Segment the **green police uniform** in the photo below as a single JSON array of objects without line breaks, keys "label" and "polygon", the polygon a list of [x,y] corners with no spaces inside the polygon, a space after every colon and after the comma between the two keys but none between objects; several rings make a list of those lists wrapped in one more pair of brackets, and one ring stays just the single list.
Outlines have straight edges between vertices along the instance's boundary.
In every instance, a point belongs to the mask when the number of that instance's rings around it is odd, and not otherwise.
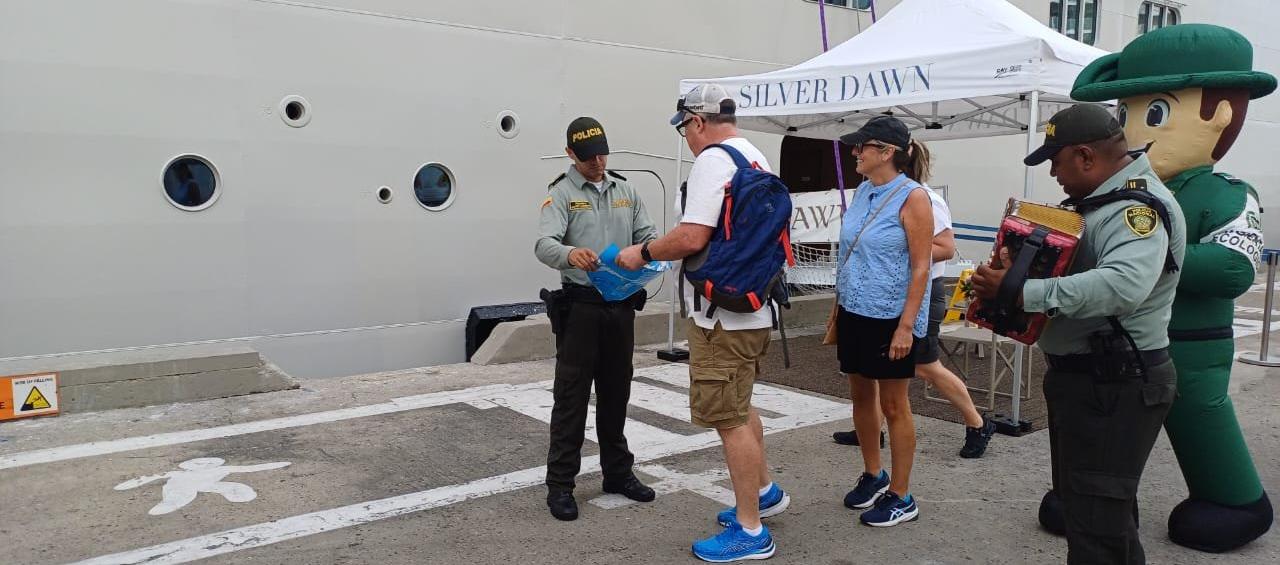
[{"label": "green police uniform", "polygon": [[576,246],[591,249],[598,254],[612,243],[621,248],[657,238],[656,230],[634,188],[620,174],[609,171],[598,189],[572,166],[549,185],[549,193],[542,203],[539,234],[534,253],[541,262],[560,271],[564,289],[550,294],[549,311],[556,334],[557,352],[546,482],[551,494],[572,492],[580,468],[581,450],[593,381],[597,397],[597,433],[606,491],[615,492],[633,478],[632,469],[634,458],[627,446],[624,427],[633,369],[635,310],[644,298],[643,289],[631,300],[609,303],[591,286],[586,272],[571,266],[567,257]]},{"label": "green police uniform", "polygon": [[[1176,374],[1167,352],[1167,326],[1180,274],[1165,267],[1168,255],[1177,264],[1184,258],[1185,232],[1183,218],[1171,193],[1160,183],[1143,154],[1100,186],[1091,197],[1142,185],[1168,208],[1170,224],[1167,229],[1153,208],[1131,200],[1120,200],[1083,212],[1087,226],[1068,276],[1027,280],[1022,291],[1024,310],[1052,315],[1038,343],[1049,364],[1043,387],[1048,407],[1054,493],[1062,500],[1069,548],[1068,563],[1145,563],[1133,513],[1140,476],[1176,393]],[[1131,346],[1118,338],[1109,316],[1125,330],[1140,353],[1121,367],[1107,371],[1106,350],[1130,352]]]}]

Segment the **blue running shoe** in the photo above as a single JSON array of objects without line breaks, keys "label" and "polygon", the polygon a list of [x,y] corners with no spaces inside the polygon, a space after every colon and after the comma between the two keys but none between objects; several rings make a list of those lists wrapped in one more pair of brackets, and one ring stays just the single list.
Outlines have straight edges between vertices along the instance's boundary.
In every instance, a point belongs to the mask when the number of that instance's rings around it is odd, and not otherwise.
[{"label": "blue running shoe", "polygon": [[844,499],[844,506],[853,509],[859,509],[871,507],[888,489],[890,482],[890,476],[882,469],[878,477],[874,477],[864,472],[860,477],[854,489],[847,493]]},{"label": "blue running shoe", "polygon": [[734,522],[728,526],[720,533],[712,537],[695,542],[692,546],[693,554],[701,560],[718,563],[745,560],[760,560],[769,558],[775,553],[776,547],[768,529],[762,525],[762,533],[757,536],[748,535],[738,523]]},{"label": "blue running shoe", "polygon": [[[759,513],[761,519],[770,517],[780,514],[789,507],[790,498],[775,482],[767,492],[759,498]],[[717,518],[717,523],[722,526],[727,526],[737,523],[736,507],[730,507],[718,513]]]},{"label": "blue running shoe", "polygon": [[872,509],[863,513],[860,518],[861,522],[869,526],[884,527],[894,526],[900,523],[917,519],[919,512],[918,507],[912,496],[908,494],[904,500],[891,491],[887,491],[880,498]]}]

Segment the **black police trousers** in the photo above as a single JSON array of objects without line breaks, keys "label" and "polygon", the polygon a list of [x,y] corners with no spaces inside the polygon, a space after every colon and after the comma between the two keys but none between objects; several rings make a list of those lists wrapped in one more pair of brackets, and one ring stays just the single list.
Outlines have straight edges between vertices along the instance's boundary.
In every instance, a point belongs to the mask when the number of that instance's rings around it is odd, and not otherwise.
[{"label": "black police trousers", "polygon": [[573,491],[581,462],[581,452],[593,381],[596,389],[596,428],[605,483],[617,483],[631,477],[634,457],[628,448],[624,427],[633,371],[634,327],[635,311],[630,302],[611,303],[574,301],[569,308],[562,330],[556,337],[557,351],[546,480],[550,492]]},{"label": "black police trousers", "polygon": [[1145,555],[1139,539],[1135,518],[1136,496],[1141,475],[1176,393],[1176,372],[1170,360],[1147,369],[1147,377],[1116,380],[1098,378],[1089,373],[1059,370],[1050,366],[1044,378],[1043,389],[1048,409],[1053,488],[1059,495],[1065,511],[1069,564],[1144,564]]}]

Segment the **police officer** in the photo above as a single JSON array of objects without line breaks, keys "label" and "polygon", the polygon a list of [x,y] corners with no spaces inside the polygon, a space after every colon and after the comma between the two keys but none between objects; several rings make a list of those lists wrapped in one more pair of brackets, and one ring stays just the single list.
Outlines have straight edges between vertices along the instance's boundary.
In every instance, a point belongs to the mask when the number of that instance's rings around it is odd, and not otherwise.
[{"label": "police officer", "polygon": [[566,152],[574,164],[550,183],[548,196],[542,201],[539,233],[534,252],[540,261],[561,273],[562,289],[543,293],[556,337],[557,352],[546,481],[548,489],[547,503],[554,518],[573,521],[579,515],[573,491],[581,460],[581,449],[593,381],[597,398],[596,428],[604,477],[603,490],[643,502],[653,501],[656,493],[637,479],[632,472],[633,459],[623,432],[633,372],[634,324],[635,311],[641,309],[646,296],[644,290],[621,302],[607,302],[591,284],[586,273],[599,267],[598,252],[613,243],[622,248],[656,239],[656,230],[634,188],[620,174],[605,169],[609,148],[602,125],[593,118],[579,117],[568,126]]},{"label": "police officer", "polygon": [[1053,491],[1064,509],[1069,563],[1110,564],[1145,563],[1136,525],[1136,494],[1143,468],[1175,396],[1176,374],[1169,355],[1167,330],[1185,244],[1184,220],[1177,202],[1153,171],[1146,154],[1129,153],[1120,123],[1107,111],[1093,105],[1077,105],[1057,113],[1046,125],[1046,143],[1024,159],[1029,167],[1051,159],[1051,172],[1083,216],[1087,226],[1067,276],[1019,281],[1004,278],[1012,259],[1006,247],[992,263],[980,267],[972,278],[975,293],[985,300],[1013,297],[1026,312],[1043,312],[1052,317],[1038,343],[1049,363],[1043,386],[1049,414]]}]

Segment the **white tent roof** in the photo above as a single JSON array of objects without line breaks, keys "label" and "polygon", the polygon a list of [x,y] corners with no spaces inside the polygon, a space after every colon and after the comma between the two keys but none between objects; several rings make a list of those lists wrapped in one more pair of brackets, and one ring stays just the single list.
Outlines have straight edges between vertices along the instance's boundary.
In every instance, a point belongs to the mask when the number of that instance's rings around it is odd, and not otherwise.
[{"label": "white tent roof", "polygon": [[754,75],[712,79],[681,80],[681,93],[701,83],[714,82],[723,86],[736,98],[740,126],[747,129],[831,140],[852,131],[874,115],[891,111],[914,128],[913,136],[923,139],[946,139],[1024,133],[1030,112],[1026,94],[1039,91],[1041,122],[1070,103],[1069,92],[1075,78],[1085,65],[1108,52],[1067,38],[1004,0],[905,0],[868,29],[823,54],[790,68]]}]

